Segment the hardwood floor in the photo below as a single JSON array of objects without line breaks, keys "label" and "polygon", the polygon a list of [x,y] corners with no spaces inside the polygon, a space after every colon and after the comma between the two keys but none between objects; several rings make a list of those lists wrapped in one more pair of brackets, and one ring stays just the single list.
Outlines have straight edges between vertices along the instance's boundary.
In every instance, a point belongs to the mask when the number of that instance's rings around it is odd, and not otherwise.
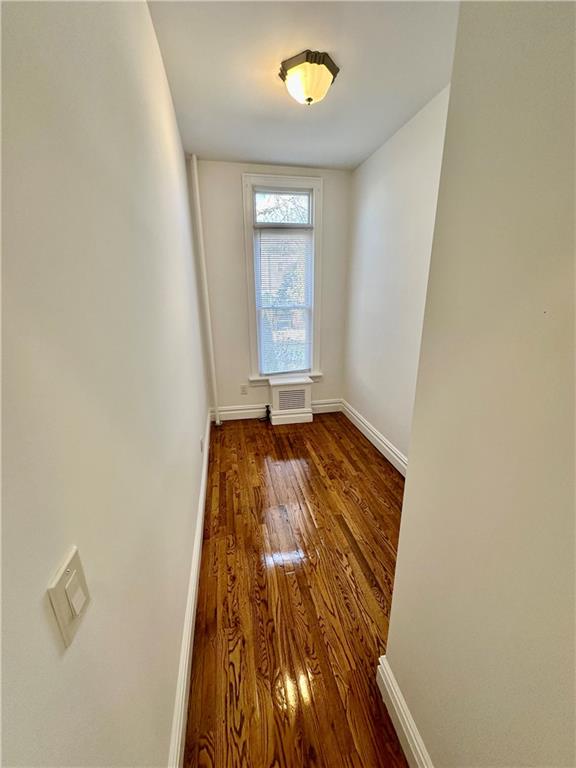
[{"label": "hardwood floor", "polygon": [[407,766],[375,682],[378,658],[385,651],[404,479],[342,414],[315,415],[313,423],[274,427],[256,420],[227,422],[212,430],[205,523],[191,681],[185,765],[254,768]]}]

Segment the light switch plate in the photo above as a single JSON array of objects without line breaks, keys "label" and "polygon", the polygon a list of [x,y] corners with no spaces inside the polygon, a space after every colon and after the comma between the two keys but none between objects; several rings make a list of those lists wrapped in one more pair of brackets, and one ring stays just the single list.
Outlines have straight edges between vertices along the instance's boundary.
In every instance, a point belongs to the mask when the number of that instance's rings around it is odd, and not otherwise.
[{"label": "light switch plate", "polygon": [[82,565],[77,547],[74,547],[48,587],[48,593],[65,645],[70,645],[76,633],[89,602],[90,598]]}]

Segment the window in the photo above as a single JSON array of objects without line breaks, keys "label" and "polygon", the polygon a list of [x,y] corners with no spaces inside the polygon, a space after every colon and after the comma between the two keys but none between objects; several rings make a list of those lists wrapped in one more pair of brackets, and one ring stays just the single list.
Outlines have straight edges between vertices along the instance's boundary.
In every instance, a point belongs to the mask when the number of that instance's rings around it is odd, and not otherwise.
[{"label": "window", "polygon": [[278,374],[300,372],[317,372],[319,359],[318,334],[317,268],[319,255],[319,221],[321,186],[320,180],[300,177],[265,177],[252,175],[244,177],[244,196],[246,220],[246,244],[251,314],[252,379],[256,379]]}]

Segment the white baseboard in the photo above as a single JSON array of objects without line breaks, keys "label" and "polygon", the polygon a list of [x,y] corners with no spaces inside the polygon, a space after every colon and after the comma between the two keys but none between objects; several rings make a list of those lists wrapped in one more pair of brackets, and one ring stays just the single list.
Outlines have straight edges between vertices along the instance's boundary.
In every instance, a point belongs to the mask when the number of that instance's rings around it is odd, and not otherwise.
[{"label": "white baseboard", "polygon": [[206,498],[211,420],[210,412],[207,417],[203,444],[204,448],[197,512],[197,522],[194,538],[189,582],[182,638],[170,744],[168,762],[169,768],[181,768],[183,763],[186,729],[194,629],[203,535],[205,502]]},{"label": "white baseboard", "polygon": [[342,398],[337,399],[327,399],[312,401],[312,407],[313,413],[325,413],[342,412]]},{"label": "white baseboard", "polygon": [[[257,404],[255,405],[245,405],[223,406],[219,410],[221,421],[261,418],[266,415],[266,404]],[[312,409],[313,413],[323,413],[338,412],[342,410],[342,403],[341,399],[326,399],[324,400],[312,401]],[[214,421],[214,414],[212,409],[211,417]]]},{"label": "white baseboard", "polygon": [[428,752],[386,657],[382,655],[377,671],[377,683],[386,707],[404,751],[407,760],[411,768],[434,768],[431,758]]},{"label": "white baseboard", "polygon": [[346,401],[342,399],[342,410],[347,417],[393,465],[402,475],[406,476],[407,464],[407,457],[403,454],[386,438],[377,430],[357,411]]},{"label": "white baseboard", "polygon": [[[257,404],[255,405],[246,405],[224,406],[219,408],[219,413],[221,421],[262,418],[266,415],[266,404]],[[211,409],[211,417],[213,421],[215,417],[213,409]]]}]

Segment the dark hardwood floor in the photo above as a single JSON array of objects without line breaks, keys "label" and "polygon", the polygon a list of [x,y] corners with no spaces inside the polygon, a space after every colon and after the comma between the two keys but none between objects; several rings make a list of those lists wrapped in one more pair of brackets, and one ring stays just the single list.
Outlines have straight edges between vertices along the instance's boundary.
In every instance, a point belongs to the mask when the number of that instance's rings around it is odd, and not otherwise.
[{"label": "dark hardwood floor", "polygon": [[378,658],[385,652],[404,479],[342,414],[315,415],[313,423],[276,427],[255,420],[228,422],[212,430],[205,523],[196,624],[185,757],[185,766],[246,766],[250,768],[370,766],[388,767],[407,766],[375,682]]}]

